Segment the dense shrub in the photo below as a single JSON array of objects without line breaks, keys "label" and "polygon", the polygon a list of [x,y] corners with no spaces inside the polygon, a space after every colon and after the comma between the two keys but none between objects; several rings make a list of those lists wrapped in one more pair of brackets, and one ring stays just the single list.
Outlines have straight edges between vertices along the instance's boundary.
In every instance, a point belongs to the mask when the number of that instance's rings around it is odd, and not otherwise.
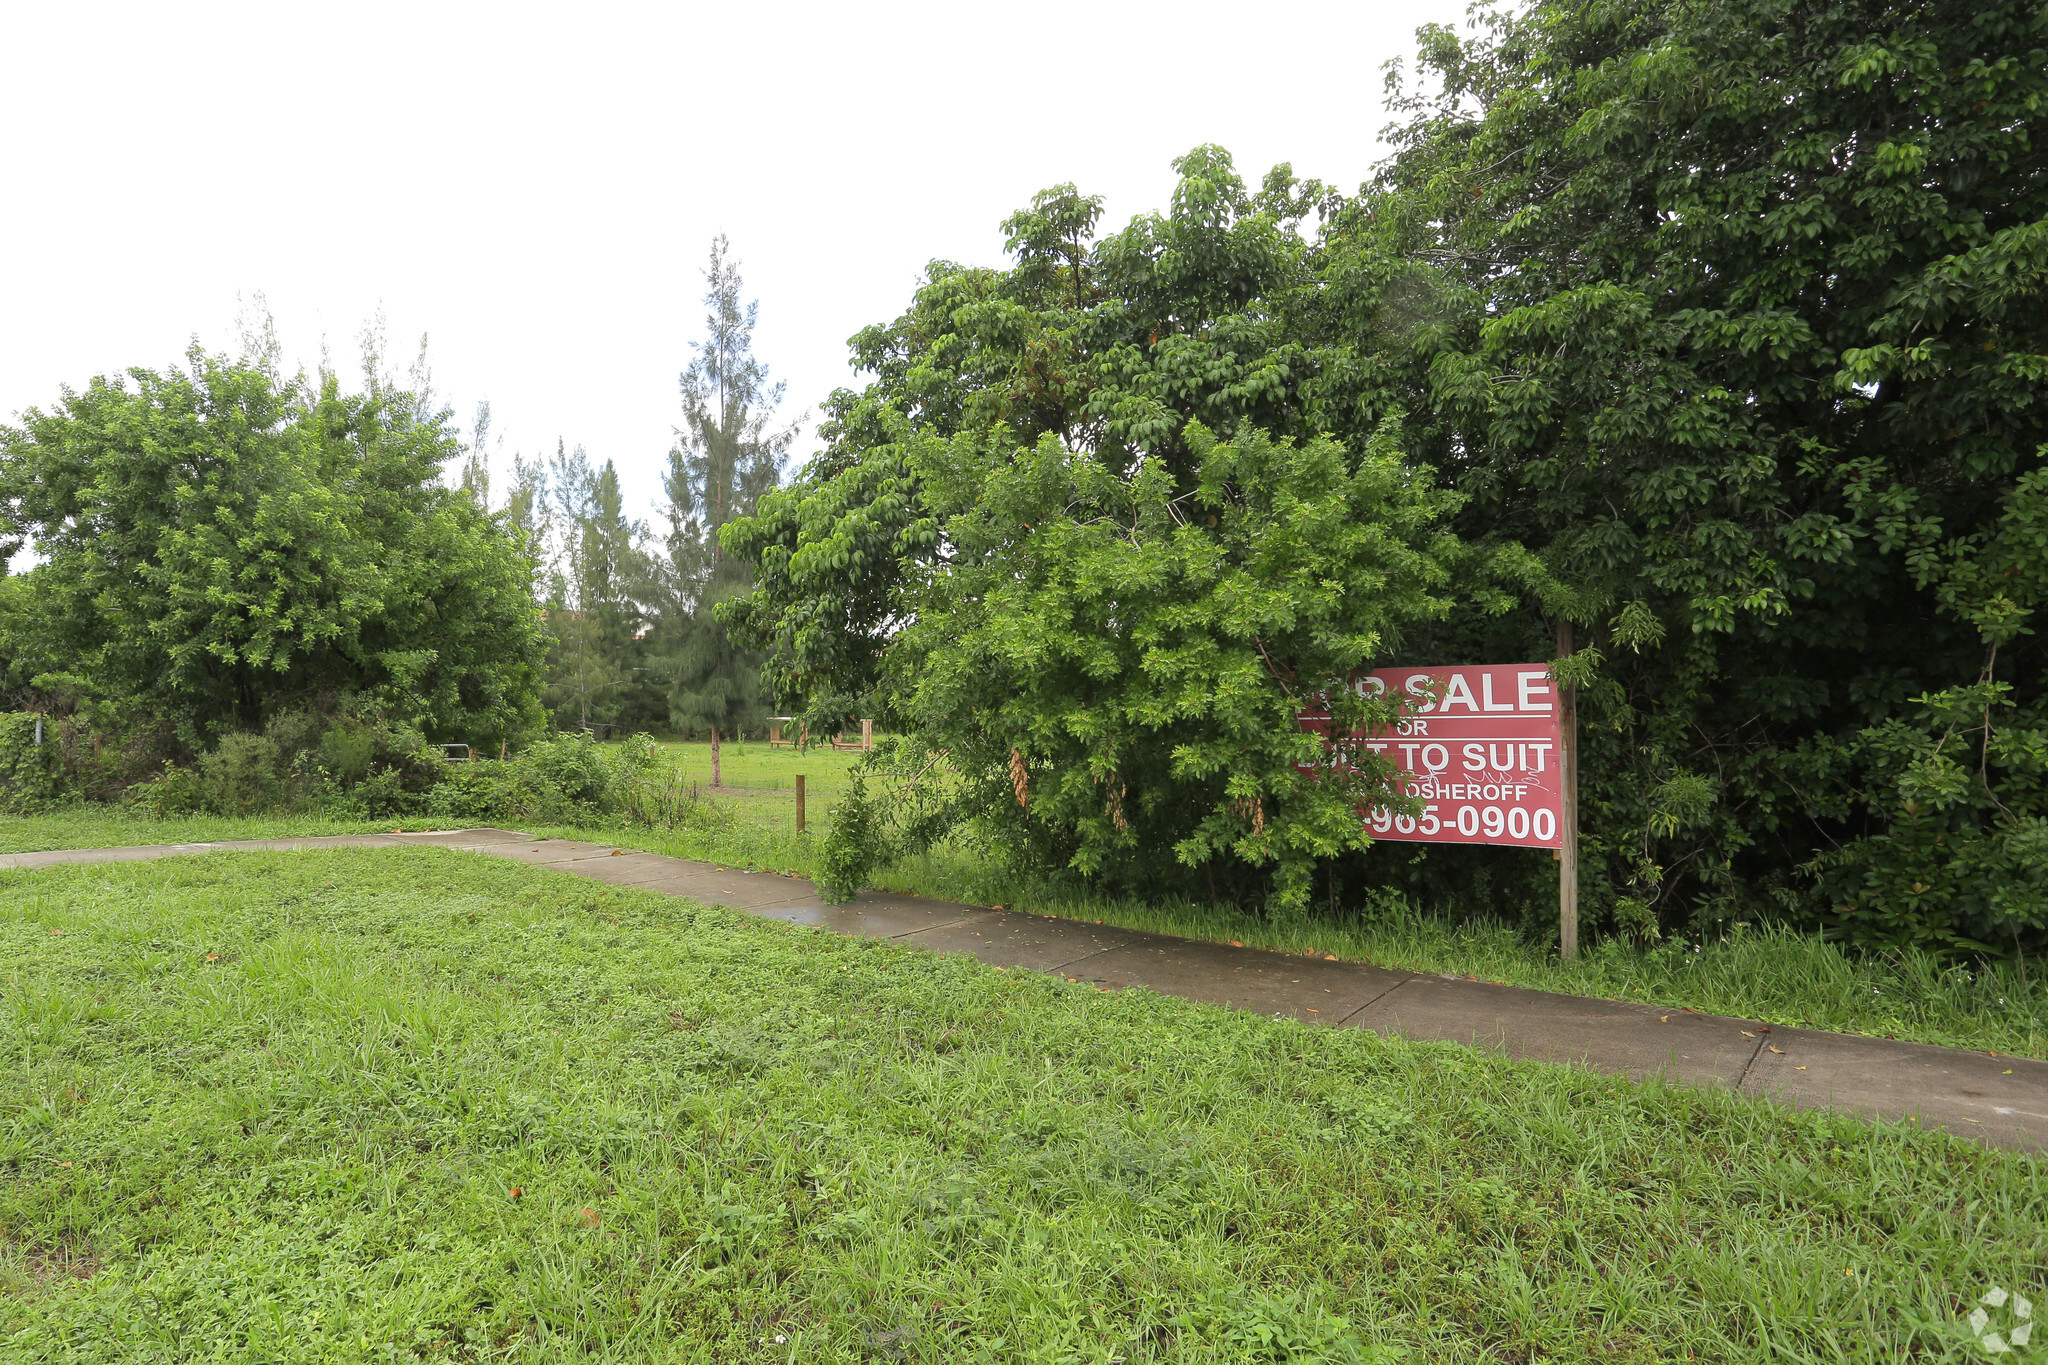
[{"label": "dense shrub", "polygon": [[567,823],[626,814],[641,784],[656,770],[649,736],[637,735],[618,746],[600,746],[583,732],[545,739],[503,762],[492,760],[446,764],[438,784],[415,808],[425,814],[473,821]]},{"label": "dense shrub", "polygon": [[60,791],[60,774],[50,746],[43,742],[43,718],[33,714],[15,712],[0,714],[0,809],[19,811],[33,809],[56,798]]},{"label": "dense shrub", "polygon": [[445,763],[446,771],[421,802],[423,814],[462,825],[493,824],[520,819],[530,812],[534,804],[526,773],[517,761],[482,760],[471,763]]},{"label": "dense shrub", "polygon": [[[343,395],[333,377],[284,377],[266,362],[204,355],[195,346],[185,369],[102,377],[0,429],[0,564],[31,543],[43,562],[0,582],[0,688],[38,709],[96,708],[128,722],[166,727],[192,752],[235,730],[257,731],[316,696],[349,697],[432,733],[515,743],[541,726],[538,691],[544,642],[532,591],[533,565],[519,529],[440,480],[441,465],[460,451],[448,413],[377,381],[362,395]],[[242,781],[256,781],[263,757],[237,748]]]},{"label": "dense shrub", "polygon": [[261,730],[229,733],[187,762],[162,761],[135,780],[107,789],[105,773],[137,766],[116,744],[80,737],[77,728],[45,719],[43,745],[34,743],[36,715],[0,714],[0,809],[27,810],[85,797],[113,796],[152,816],[320,813],[343,818],[428,818],[458,823],[573,822],[614,818],[667,828],[703,824],[711,815],[673,771],[655,762],[652,741],[643,735],[618,745],[601,746],[584,734],[551,737],[501,760],[451,762],[417,730],[359,706],[330,711],[298,710],[278,714]]},{"label": "dense shrub", "polygon": [[279,771],[283,755],[277,740],[268,735],[239,733],[224,736],[213,751],[200,757],[198,791],[202,807],[215,814],[230,816],[251,815],[275,810],[284,804],[285,783]]},{"label": "dense shrub", "polygon": [[426,792],[440,780],[445,762],[417,731],[358,706],[330,711],[297,710],[280,713],[260,731],[230,732],[186,763],[168,761],[147,777],[128,786],[122,796],[129,804],[156,815],[207,813],[231,816],[318,811],[378,818],[417,809]]},{"label": "dense shrub", "polygon": [[160,730],[146,726],[122,728],[108,726],[83,713],[0,712],[0,811],[22,813],[69,800],[111,800],[160,769],[174,746]]},{"label": "dense shrub", "polygon": [[[521,755],[521,768],[533,787],[557,794],[568,803],[594,807],[604,802],[620,775],[601,748],[584,733],[575,733],[543,741]],[[644,744],[629,744],[622,751],[645,753]]]},{"label": "dense shrub", "polygon": [[857,770],[852,776],[833,816],[822,848],[817,883],[824,898],[837,904],[855,898],[877,867],[885,865],[903,851],[901,839],[891,827],[886,813],[867,790],[867,774]]}]

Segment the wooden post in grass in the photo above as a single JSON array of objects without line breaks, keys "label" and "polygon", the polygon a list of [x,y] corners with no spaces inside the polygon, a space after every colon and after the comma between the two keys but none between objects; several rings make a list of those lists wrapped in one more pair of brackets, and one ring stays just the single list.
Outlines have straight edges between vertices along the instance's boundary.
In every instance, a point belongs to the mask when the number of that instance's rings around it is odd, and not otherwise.
[{"label": "wooden post in grass", "polygon": [[[1575,686],[1558,685],[1560,737],[1561,825],[1560,872],[1560,956],[1563,963],[1575,961],[1578,949],[1578,767]],[[1573,630],[1570,621],[1560,620],[1556,628],[1556,654],[1561,660],[1573,652]]]},{"label": "wooden post in grass", "polygon": [[805,778],[804,774],[796,774],[795,779],[796,809],[796,828],[799,833],[804,832],[806,822],[805,801],[806,797]]}]

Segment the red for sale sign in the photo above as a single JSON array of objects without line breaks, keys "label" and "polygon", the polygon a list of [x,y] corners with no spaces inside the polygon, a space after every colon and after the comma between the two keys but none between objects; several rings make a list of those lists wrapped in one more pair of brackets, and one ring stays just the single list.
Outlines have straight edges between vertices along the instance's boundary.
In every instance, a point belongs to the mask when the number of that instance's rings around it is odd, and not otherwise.
[{"label": "red for sale sign", "polygon": [[1405,792],[1423,803],[1419,816],[1378,808],[1367,820],[1375,838],[1428,842],[1500,844],[1550,848],[1562,847],[1563,771],[1559,700],[1545,664],[1509,664],[1377,670],[1354,676],[1351,684],[1363,695],[1395,695],[1405,700],[1403,719],[1386,731],[1331,737],[1328,710],[1301,712],[1302,727],[1323,733],[1332,748],[1332,762],[1343,763],[1345,753],[1366,748],[1394,764]]}]

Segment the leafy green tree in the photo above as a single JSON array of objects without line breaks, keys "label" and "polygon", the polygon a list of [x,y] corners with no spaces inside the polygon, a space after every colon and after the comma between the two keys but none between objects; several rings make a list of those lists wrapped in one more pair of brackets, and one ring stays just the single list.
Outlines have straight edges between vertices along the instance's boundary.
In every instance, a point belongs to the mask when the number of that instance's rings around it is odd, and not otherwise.
[{"label": "leafy green tree", "polygon": [[1404,461],[1386,420],[1347,444],[1325,439],[1299,391],[1313,371],[1270,300],[1313,285],[1310,249],[1293,227],[1324,195],[1280,169],[1251,195],[1218,148],[1183,157],[1172,211],[1091,243],[1097,202],[1059,186],[1009,221],[1014,271],[972,271],[937,262],[906,317],[856,337],[856,354],[877,379],[865,392],[835,395],[826,451],[788,488],[763,497],[758,516],[727,529],[726,547],[758,564],[758,590],[724,609],[741,637],[767,648],[779,684],[808,701],[813,729],[872,706],[909,732],[908,772],[940,758],[954,798],[927,831],[973,821],[1038,862],[1149,889],[1222,884],[1298,912],[1317,863],[1365,846],[1357,807],[1386,775],[1374,769],[1302,772],[1321,748],[1293,719],[1310,699],[1346,693],[1342,680],[1460,601],[1502,608],[1479,563],[1437,528],[1453,503]]},{"label": "leafy green tree", "polygon": [[547,568],[542,589],[551,641],[547,695],[559,728],[580,730],[615,729],[643,723],[654,700],[641,638],[648,619],[638,599],[638,588],[645,576],[644,525],[626,516],[615,464],[593,465],[584,449],[559,442],[556,454],[545,464],[519,462],[512,511],[546,552]]},{"label": "leafy green tree", "polygon": [[[1491,18],[1471,37],[1428,29],[1397,152],[1375,188],[1332,223],[1322,290],[1304,332],[1329,343],[1327,399],[1406,408],[1408,444],[1470,497],[1459,523],[1466,536],[1520,542],[1581,591],[1602,680],[1585,694],[1588,848],[1610,903],[1644,906],[1668,923],[1792,908],[1856,939],[1988,950],[2048,942],[2043,876],[2044,657],[2028,622],[2040,603],[2040,466],[2048,420],[2048,22],[2034,4],[1708,3],[1549,5]],[[1432,642],[1446,651],[1512,648],[1515,622],[1466,621]]]},{"label": "leafy green tree", "polygon": [[569,561],[575,604],[570,635],[577,657],[579,726],[598,721],[608,725],[630,724],[637,717],[641,651],[638,638],[644,619],[631,591],[641,574],[639,543],[645,528],[625,515],[616,466],[608,459],[601,468],[591,468],[577,449],[578,468],[558,480],[558,491],[573,492],[577,504],[564,509],[570,538]]},{"label": "leafy green tree", "polygon": [[751,515],[760,497],[777,483],[797,426],[776,428],[775,415],[785,391],[751,349],[759,304],[742,302],[743,282],[722,234],[712,244],[706,276],[706,337],[679,378],[684,420],[670,453],[664,488],[668,501],[667,558],[648,587],[662,607],[653,645],[668,684],[669,720],[678,727],[704,726],[710,734],[713,785],[721,783],[721,737],[758,721],[765,715],[758,654],[736,645],[714,612],[718,604],[747,589],[751,575],[746,560],[726,554],[719,532],[735,519]]},{"label": "leafy green tree", "polygon": [[22,703],[91,705],[169,725],[191,749],[228,730],[258,728],[280,708],[330,696],[353,696],[430,733],[477,742],[521,736],[537,725],[540,641],[529,562],[506,527],[437,479],[455,444],[443,413],[424,413],[411,393],[342,394],[334,377],[282,379],[268,363],[205,355],[195,345],[183,371],[131,370],[24,414],[21,427],[0,430],[0,555],[12,555],[31,539],[43,562],[9,582],[0,606],[0,652],[8,687]]},{"label": "leafy green tree", "polygon": [[470,439],[461,451],[462,465],[458,478],[458,486],[472,497],[481,507],[488,508],[490,504],[490,470],[492,410],[489,401],[479,401],[476,407]]},{"label": "leafy green tree", "polygon": [[[1200,483],[1190,421],[1224,441],[1334,438],[1356,457],[1393,420],[1407,462],[1461,499],[1450,525],[1465,548],[1451,609],[1387,638],[1370,663],[1544,657],[1560,619],[1577,625],[1584,734],[1585,910],[1640,932],[1784,912],[1862,941],[2012,952],[2048,946],[2041,849],[2048,846],[2048,694],[2033,626],[2044,526],[2037,483],[2048,399],[2048,73],[2042,17],[2027,6],[1669,0],[1483,12],[1476,33],[1423,32],[1421,86],[1400,90],[1407,121],[1379,178],[1349,198],[1278,168],[1253,193],[1213,147],[1183,157],[1171,210],[1095,239],[1096,203],[1061,186],[1009,221],[1012,270],[933,264],[908,313],[854,339],[868,387],[833,397],[822,456],[726,542],[759,564],[758,589],[725,612],[819,729],[858,707],[899,704],[890,664],[921,584],[959,551],[930,532],[928,476],[908,453],[933,435],[1034,450],[1046,434],[1121,476],[1155,460],[1185,497]],[[1380,847],[1330,860],[1345,878],[1401,880],[1442,903],[1551,916],[1554,868],[1524,852]]]},{"label": "leafy green tree", "polygon": [[[743,639],[769,651],[768,672],[779,692],[804,701],[813,733],[883,705],[881,656],[901,617],[898,584],[947,551],[901,535],[923,512],[919,478],[902,464],[903,446],[917,434],[989,433],[1000,425],[1020,449],[1048,434],[1096,454],[1107,469],[1129,473],[1145,456],[1157,459],[1185,491],[1197,476],[1184,434],[1192,420],[1226,440],[1250,426],[1276,437],[1312,438],[1324,431],[1308,414],[1299,386],[1314,372],[1272,302],[1314,287],[1311,250],[1295,229],[1326,193],[1277,167],[1259,194],[1249,194],[1223,150],[1206,146],[1175,163],[1182,176],[1168,215],[1144,215],[1107,240],[1091,240],[1101,204],[1067,184],[1047,191],[1004,225],[1019,268],[1006,272],[933,262],[908,314],[853,338],[854,361],[875,379],[861,392],[839,391],[829,402],[825,449],[788,491],[764,499],[760,518],[728,533],[728,547],[759,565],[760,589],[725,609]],[[1361,451],[1376,422],[1349,434]]]},{"label": "leafy green tree", "polygon": [[1046,432],[1030,448],[968,435],[914,438],[902,459],[922,490],[926,512],[904,535],[946,549],[899,596],[903,625],[882,653],[885,694],[911,737],[905,761],[923,769],[942,759],[956,780],[956,812],[1051,863],[1154,891],[1221,868],[1269,869],[1274,908],[1302,910],[1317,862],[1367,845],[1359,807],[1391,798],[1390,771],[1362,752],[1355,768],[1326,765],[1321,737],[1297,726],[1297,713],[1335,698],[1343,724],[1380,714],[1346,686],[1352,669],[1451,604],[1440,590],[1464,556],[1439,525],[1456,503],[1405,466],[1389,429],[1355,456],[1331,440],[1276,441],[1252,427],[1223,443],[1196,422],[1180,433],[1195,478],[1185,491],[1156,457],[1117,471]]},{"label": "leafy green tree", "polygon": [[550,585],[545,581],[552,570],[550,550],[555,530],[548,495],[548,465],[544,457],[528,458],[515,450],[512,462],[512,479],[501,515],[525,544],[535,561],[542,581],[537,581],[536,589],[543,597],[548,594]]}]

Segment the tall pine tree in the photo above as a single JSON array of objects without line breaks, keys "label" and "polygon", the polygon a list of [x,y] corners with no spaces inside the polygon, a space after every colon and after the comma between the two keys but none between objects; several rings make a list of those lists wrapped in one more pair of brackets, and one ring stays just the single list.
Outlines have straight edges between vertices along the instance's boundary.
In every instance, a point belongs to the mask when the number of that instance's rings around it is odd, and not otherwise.
[{"label": "tall pine tree", "polygon": [[751,586],[749,565],[722,552],[717,534],[730,520],[752,515],[760,495],[776,486],[800,421],[778,429],[773,422],[785,390],[751,350],[759,303],[741,301],[742,281],[724,235],[713,242],[706,275],[706,335],[679,381],[683,411],[664,481],[669,527],[667,560],[657,577],[654,594],[662,601],[658,667],[667,679],[670,722],[682,729],[707,728],[711,738],[713,786],[721,784],[720,743],[722,736],[764,717],[759,655],[736,647],[714,615],[715,604]]},{"label": "tall pine tree", "polygon": [[641,633],[645,619],[636,591],[647,574],[639,544],[645,528],[625,515],[619,480],[612,461],[595,467],[581,446],[569,451],[563,443],[547,464],[514,462],[519,479],[507,511],[546,555],[541,591],[553,640],[547,696],[560,728],[612,730],[642,720],[649,706]]}]

